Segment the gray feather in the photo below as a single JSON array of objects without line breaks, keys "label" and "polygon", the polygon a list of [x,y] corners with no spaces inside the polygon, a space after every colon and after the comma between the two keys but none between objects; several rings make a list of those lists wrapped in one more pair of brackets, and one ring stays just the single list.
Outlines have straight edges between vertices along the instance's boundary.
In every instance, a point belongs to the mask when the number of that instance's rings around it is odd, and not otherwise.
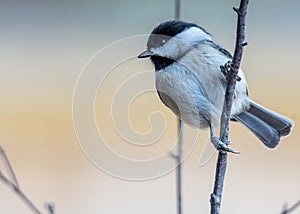
[{"label": "gray feather", "polygon": [[243,124],[251,130],[267,147],[271,148],[275,148],[279,143],[281,137],[289,134],[293,126],[293,122],[289,119],[257,104],[252,101],[249,110],[238,115],[235,115],[234,118]]},{"label": "gray feather", "polygon": [[290,133],[293,126],[293,121],[292,121],[288,118],[283,116],[268,109],[252,101],[250,109],[249,108],[248,112],[254,115],[262,120],[274,128],[278,131],[280,136],[285,136],[289,134]]}]

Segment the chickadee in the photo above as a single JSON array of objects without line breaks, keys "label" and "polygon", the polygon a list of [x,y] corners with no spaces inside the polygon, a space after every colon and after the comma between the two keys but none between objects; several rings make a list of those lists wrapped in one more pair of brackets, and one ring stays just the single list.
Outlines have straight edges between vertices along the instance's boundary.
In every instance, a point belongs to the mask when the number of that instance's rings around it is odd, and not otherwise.
[{"label": "chickadee", "polygon": [[[232,60],[231,54],[225,49],[213,41],[210,34],[204,29],[196,24],[179,21],[167,21],[157,26],[151,33],[148,39],[147,46],[147,50],[141,53],[137,58],[150,58],[155,67],[155,82],[157,91],[161,101],[186,123],[197,128],[210,128],[210,133],[211,141],[217,150],[224,151],[235,151],[217,138],[214,132],[214,127],[219,125],[223,108],[226,86],[226,76],[221,70],[220,66]],[[247,85],[243,71],[239,70],[240,81],[237,82],[234,97],[231,116],[231,120],[239,121],[252,131],[268,148],[275,148],[279,143],[281,137],[288,135],[291,131],[293,124],[292,120],[265,108],[249,99]]]}]

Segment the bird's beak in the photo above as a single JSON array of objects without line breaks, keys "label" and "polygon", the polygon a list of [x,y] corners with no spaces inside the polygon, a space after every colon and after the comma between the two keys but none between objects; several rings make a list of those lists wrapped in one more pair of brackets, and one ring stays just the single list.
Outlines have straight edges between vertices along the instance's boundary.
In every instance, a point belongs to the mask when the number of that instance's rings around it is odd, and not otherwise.
[{"label": "bird's beak", "polygon": [[150,50],[145,50],[145,51],[138,55],[138,58],[145,58],[149,57],[153,55],[154,54],[149,51]]}]

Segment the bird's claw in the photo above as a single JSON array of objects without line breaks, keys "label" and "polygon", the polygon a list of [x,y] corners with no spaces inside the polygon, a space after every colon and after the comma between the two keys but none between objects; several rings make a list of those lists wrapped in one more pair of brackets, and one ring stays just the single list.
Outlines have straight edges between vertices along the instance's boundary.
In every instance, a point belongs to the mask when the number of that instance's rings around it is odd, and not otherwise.
[{"label": "bird's claw", "polygon": [[226,143],[225,143],[220,140],[216,137],[214,135],[211,140],[216,149],[220,152],[224,154],[224,153],[228,152],[236,154],[237,154],[241,153],[237,151],[232,148],[228,147],[228,144],[231,144],[230,140],[227,145]]},{"label": "bird's claw", "polygon": [[[230,61],[229,60],[226,64],[225,62],[225,65],[221,65],[220,67],[221,71],[225,77],[228,82],[229,77],[229,73],[233,65],[234,64]],[[241,77],[237,76],[237,80],[236,78],[237,81],[241,81]]]},{"label": "bird's claw", "polygon": [[220,66],[221,71],[225,77],[227,81],[229,78],[229,73],[232,67],[232,64],[234,64],[230,61],[229,61],[223,65]]}]

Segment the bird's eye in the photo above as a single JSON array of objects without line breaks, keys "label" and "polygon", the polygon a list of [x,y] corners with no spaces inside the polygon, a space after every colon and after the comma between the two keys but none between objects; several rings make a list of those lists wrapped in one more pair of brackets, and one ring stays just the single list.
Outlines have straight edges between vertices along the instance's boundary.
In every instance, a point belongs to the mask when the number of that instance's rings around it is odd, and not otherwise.
[{"label": "bird's eye", "polygon": [[147,43],[147,47],[160,47],[164,45],[168,42],[169,38],[169,37],[162,35],[151,34],[149,38]]}]

